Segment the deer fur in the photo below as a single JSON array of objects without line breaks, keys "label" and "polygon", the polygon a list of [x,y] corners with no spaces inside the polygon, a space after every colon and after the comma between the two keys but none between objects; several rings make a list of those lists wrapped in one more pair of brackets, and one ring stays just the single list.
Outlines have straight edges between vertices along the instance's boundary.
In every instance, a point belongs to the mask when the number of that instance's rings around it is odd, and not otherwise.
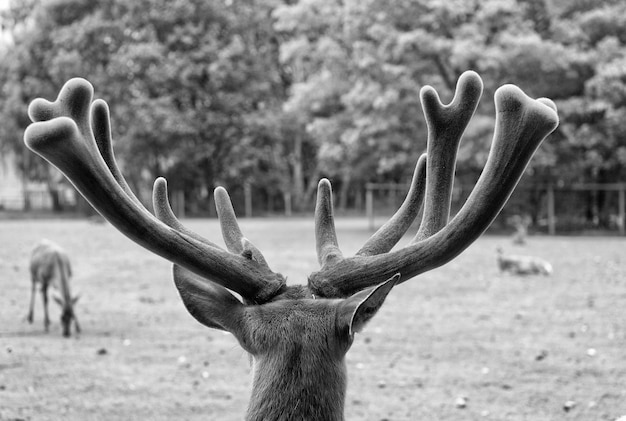
[{"label": "deer fur", "polygon": [[[253,359],[252,393],[246,417],[247,421],[290,420],[333,421],[342,420],[347,378],[344,358],[357,332],[376,314],[390,290],[396,285],[453,260],[484,232],[502,209],[540,143],[559,124],[555,104],[547,98],[532,99],[514,85],[501,86],[495,93],[496,121],[492,145],[485,167],[466,203],[453,218],[449,218],[456,157],[460,139],[479,102],[483,87],[482,80],[474,71],[461,74],[451,104],[442,104],[433,87],[423,87],[420,96],[428,127],[427,152],[418,159],[407,198],[392,218],[377,231],[354,256],[345,257],[339,248],[334,223],[331,183],[325,179],[319,181],[315,214],[315,240],[320,270],[309,275],[305,285],[286,285],[286,277],[273,271],[261,253],[240,231],[228,193],[221,187],[215,188],[215,202],[226,249],[188,229],[176,218],[169,203],[166,180],[158,177],[153,188],[153,215],[136,197],[125,180],[114,157],[108,106],[103,100],[93,100],[93,87],[84,79],[76,78],[67,82],[54,102],[38,98],[29,105],[29,115],[33,122],[26,130],[24,136],[27,146],[59,168],[97,211],[123,234],[147,249],[174,263],[174,281],[183,303],[191,315],[204,326],[231,332]],[[424,209],[420,229],[407,246],[393,249],[418,215],[423,202]]]},{"label": "deer fur", "polygon": [[231,332],[243,348],[252,356],[253,374],[252,393],[246,417],[247,421],[277,420],[343,420],[343,411],[347,380],[345,356],[352,344],[354,337],[374,315],[382,305],[385,298],[398,279],[399,275],[372,289],[360,292],[346,299],[316,299],[304,288],[293,286],[286,298],[260,306],[244,304],[228,292],[217,290],[192,273],[180,267],[174,266],[174,279],[184,304],[192,316],[202,324]]},{"label": "deer fur", "polygon": [[31,286],[31,292],[29,310],[27,317],[28,323],[33,323],[35,298],[37,286],[39,285],[42,297],[44,316],[44,324],[45,332],[49,331],[50,322],[48,308],[48,292],[50,285],[58,294],[53,294],[53,299],[61,307],[61,323],[63,336],[67,337],[71,336],[71,322],[74,321],[76,333],[80,333],[80,327],[74,311],[74,307],[79,297],[71,295],[70,280],[72,273],[69,257],[61,247],[52,241],[44,239],[37,244],[32,251],[30,262]]}]

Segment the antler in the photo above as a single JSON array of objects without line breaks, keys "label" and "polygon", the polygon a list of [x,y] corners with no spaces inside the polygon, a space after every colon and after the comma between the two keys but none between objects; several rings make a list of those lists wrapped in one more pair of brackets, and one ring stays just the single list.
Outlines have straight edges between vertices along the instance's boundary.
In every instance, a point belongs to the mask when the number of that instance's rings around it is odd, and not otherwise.
[{"label": "antler", "polygon": [[343,258],[338,246],[334,226],[330,183],[326,180],[320,181],[316,211],[316,240],[321,269],[309,276],[309,287],[314,294],[324,297],[345,297],[370,286],[377,284],[400,272],[402,283],[419,274],[447,263],[463,251],[487,229],[505,204],[538,146],[558,125],[556,107],[551,100],[543,98],[536,100],[529,98],[518,87],[511,85],[502,86],[495,92],[496,122],[491,149],[484,169],[472,192],[463,207],[452,220],[448,223],[455,160],[460,138],[476,107],[482,92],[482,82],[475,72],[466,72],[460,77],[452,104],[443,105],[432,87],[424,87],[421,92],[421,99],[429,130],[427,157],[425,202],[422,223],[413,241],[404,248],[389,252],[406,231],[417,214],[421,201],[420,184],[422,179],[421,158],[416,168],[411,189],[399,211],[366,244],[354,257]]},{"label": "antler", "polygon": [[[433,87],[422,88],[421,98],[428,127],[428,150],[417,162],[408,196],[395,215],[372,236],[354,257],[345,258],[340,251],[334,225],[331,185],[327,179],[320,180],[315,215],[316,247],[321,270],[310,275],[307,285],[313,294],[323,297],[344,297],[384,281],[399,273],[403,282],[419,274],[444,264],[458,255],[485,231],[503,207],[539,144],[559,124],[554,102],[544,98],[533,101],[514,85],[506,85],[495,91],[496,123],[490,154],[482,174],[462,209],[448,223],[456,156],[461,136],[476,108],[482,92],[482,82],[475,72],[466,72],[459,79],[455,96],[449,105],[443,105]],[[240,294],[247,302],[265,303],[285,290],[285,278],[270,269],[262,255],[240,232],[228,193],[222,188],[216,188],[215,199],[227,251],[184,227],[176,218],[169,205],[165,179],[157,178],[153,191],[153,202],[156,217],[146,210],[129,188],[118,167],[113,154],[108,108],[104,101],[97,100],[92,103],[93,87],[84,79],[72,79],[64,85],[55,103],[37,98],[28,109],[34,123],[25,131],[25,143],[34,151],[60,169],[95,208],[120,231],[139,244],[180,266],[179,274],[187,270],[216,283],[209,288],[217,297],[228,293],[227,288]],[[418,214],[424,195],[425,201],[422,222],[415,237],[407,247],[390,251],[406,232]]]},{"label": "antler", "polygon": [[34,100],[29,107],[29,116],[34,123],[27,128],[24,135],[26,145],[61,170],[93,207],[119,230],[131,239],[147,249],[186,269],[240,294],[250,302],[263,303],[275,296],[285,285],[285,279],[279,274],[271,271],[260,252],[243,236],[237,224],[230,200],[225,190],[220,188],[216,189],[215,196],[223,234],[229,251],[225,251],[210,241],[187,229],[176,219],[167,200],[167,189],[165,180],[160,178],[155,181],[153,199],[156,217],[145,208],[129,188],[118,167],[113,153],[108,106],[103,100],[97,100],[92,103],[93,87],[86,80],[77,78],[67,82],[54,102],[38,99]]}]

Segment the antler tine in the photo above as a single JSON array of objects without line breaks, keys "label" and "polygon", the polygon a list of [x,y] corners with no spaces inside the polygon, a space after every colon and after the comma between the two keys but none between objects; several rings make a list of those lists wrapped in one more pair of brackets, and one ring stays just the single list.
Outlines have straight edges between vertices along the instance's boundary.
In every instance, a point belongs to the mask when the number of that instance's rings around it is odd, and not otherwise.
[{"label": "antler tine", "polygon": [[[153,191],[153,204],[155,212],[155,216],[164,223],[180,232],[185,234],[210,247],[219,248],[218,246],[194,232],[186,228],[176,217],[170,205],[167,190],[167,183],[164,177],[160,177],[155,180]],[[209,282],[188,270],[178,265],[174,264],[173,269],[175,284],[181,295],[193,293],[194,288],[201,288],[204,292],[204,296],[218,297],[213,304],[224,302],[224,297],[228,297],[231,301],[233,298],[226,288],[209,281]],[[270,269],[261,253],[245,238],[239,238],[241,245],[241,253],[244,257],[253,260],[262,265],[268,270]],[[212,323],[207,326],[225,330],[223,326]]]},{"label": "antler tine", "polygon": [[106,164],[116,181],[131,200],[141,207],[144,207],[140,200],[135,196],[122,174],[116,161],[113,149],[111,132],[109,108],[105,101],[96,98],[91,107],[91,123],[93,135],[101,155]]},{"label": "antler tine", "polygon": [[[478,74],[472,71],[467,71],[460,76],[453,100],[447,106],[441,102],[437,93],[430,85],[421,89],[420,96],[428,128],[428,160],[420,158],[417,165],[411,187],[406,199],[393,217],[375,233],[356,254],[366,256],[388,252],[400,239],[405,234],[419,211],[424,194],[423,177],[416,177],[424,170],[426,175],[424,210],[422,222],[414,240],[427,238],[443,227],[448,222],[457,151],[461,137],[477,106],[482,93],[483,84]],[[424,166],[420,170],[420,164]]]},{"label": "antler tine", "polygon": [[342,257],[342,254],[339,248],[336,233],[334,221],[333,211],[332,188],[329,180],[324,178],[318,184],[317,198],[315,212],[315,225],[316,249],[319,263],[323,267],[332,262]]},{"label": "antler tine", "polygon": [[[34,122],[25,131],[24,138],[27,146],[61,170],[78,190],[108,221],[129,238],[151,251],[195,273],[234,291],[253,302],[265,302],[272,298],[285,284],[284,278],[247,258],[229,253],[198,239],[168,226],[156,218],[127,194],[111,172],[110,165],[115,169],[114,160],[109,159],[109,166],[102,156],[90,124],[90,108],[93,92],[91,85],[85,79],[73,79],[65,84],[55,102],[38,99],[31,103],[29,114]],[[99,131],[103,128],[103,115],[101,105],[96,105],[96,115],[92,116]],[[107,142],[105,135],[98,133],[102,146]]]},{"label": "antler tine", "polygon": [[222,235],[228,250],[234,253],[241,253],[243,249],[241,241],[244,238],[237,221],[233,206],[228,193],[223,187],[217,187],[214,191],[214,195],[216,208],[221,227]]},{"label": "antler tine", "polygon": [[415,242],[429,237],[448,224],[457,153],[462,135],[475,111],[481,96],[483,87],[482,81],[478,74],[472,71],[467,71],[462,74],[458,80],[454,97],[450,104],[446,105],[442,104],[436,91],[430,85],[421,89],[420,96],[428,128],[427,154],[428,158],[426,174],[426,187],[423,216],[421,225],[413,241]]},{"label": "antler tine", "polygon": [[[241,234],[227,192],[222,188],[217,188],[224,190],[225,198],[223,194],[216,194],[216,205],[218,209],[218,215],[227,247],[233,253],[240,254],[246,258],[251,259],[264,266],[269,270],[269,267],[261,252]],[[177,219],[172,210],[169,202],[167,190],[167,183],[164,178],[160,177],[155,180],[153,191],[153,204],[155,212],[155,216],[161,221],[172,228],[193,238],[198,241],[203,243],[210,247],[219,248],[216,244],[188,229]],[[229,211],[225,210],[229,206]],[[226,200],[227,204],[222,203]]]},{"label": "antler tine", "polygon": [[232,203],[229,195],[226,189],[222,187],[217,187],[214,191],[215,203],[223,237],[228,250],[233,253],[237,253],[253,260],[269,269],[269,267],[262,253],[247,239],[243,235],[238,224]]},{"label": "antler tine", "polygon": [[425,185],[427,154],[422,154],[418,160],[407,196],[400,207],[392,217],[371,236],[363,246],[356,254],[360,256],[370,256],[385,253],[392,249],[407,231],[417,216],[422,205],[424,195]]},{"label": "antler tine", "polygon": [[534,100],[528,97],[516,86],[506,85],[497,90],[495,95],[496,111],[496,123],[491,149],[484,169],[475,187],[459,213],[442,229],[425,240],[419,241],[399,250],[373,256],[355,256],[311,274],[309,278],[309,287],[316,295],[326,297],[343,297],[377,284],[398,272],[402,273],[402,282],[424,272],[447,263],[463,251],[485,231],[503,207],[522,175],[530,159],[544,138],[557,128],[558,122],[556,107],[552,101],[545,99]]},{"label": "antler tine", "polygon": [[177,218],[174,213],[169,202],[168,196],[167,183],[166,179],[162,177],[158,177],[155,181],[153,187],[153,206],[155,215],[160,221],[179,232],[183,233],[208,246],[219,249],[219,246],[201,236],[185,227]]}]

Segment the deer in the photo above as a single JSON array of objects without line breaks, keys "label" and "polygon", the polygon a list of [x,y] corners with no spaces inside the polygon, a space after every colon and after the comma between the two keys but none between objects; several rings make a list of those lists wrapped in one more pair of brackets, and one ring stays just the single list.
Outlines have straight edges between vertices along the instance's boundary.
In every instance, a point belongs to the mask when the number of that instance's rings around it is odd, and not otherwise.
[{"label": "deer", "polygon": [[[146,249],[173,263],[173,280],[183,304],[192,317],[205,326],[231,333],[252,359],[252,389],[245,419],[249,421],[272,420],[343,420],[347,380],[346,355],[359,331],[373,318],[392,289],[421,274],[453,260],[488,228],[512,193],[537,147],[559,125],[555,103],[546,98],[532,99],[515,85],[503,85],[495,93],[496,120],[491,148],[483,170],[464,206],[450,219],[451,196],[459,141],[477,106],[483,90],[483,81],[475,71],[466,71],[459,77],[452,102],[444,105],[432,86],[421,87],[420,97],[428,131],[426,151],[418,158],[407,194],[397,212],[369,238],[354,256],[343,256],[336,233],[331,182],[326,178],[318,182],[314,216],[315,248],[320,268],[309,275],[305,284],[287,284],[285,276],[272,270],[260,250],[242,233],[227,190],[219,185],[213,192],[225,249],[186,227],[173,212],[168,199],[167,181],[160,176],[154,181],[151,213],[130,189],[118,165],[113,150],[109,107],[103,99],[93,99],[94,87],[82,77],[67,81],[53,102],[38,97],[30,103],[28,113],[33,123],[24,132],[26,146],[61,170],[88,202],[122,234]],[[419,230],[406,246],[394,249],[423,208]]]},{"label": "deer", "polygon": [[36,289],[39,285],[42,296],[44,316],[44,330],[49,333],[50,322],[48,308],[48,290],[51,285],[59,294],[54,294],[53,299],[61,307],[61,324],[63,337],[71,337],[71,325],[73,320],[76,333],[80,333],[80,326],[74,311],[74,307],[79,298],[78,294],[72,297],[70,286],[70,280],[72,273],[70,262],[67,252],[57,244],[44,238],[32,250],[30,262],[31,288],[29,311],[26,318],[29,323],[33,324]]},{"label": "deer", "polygon": [[501,247],[497,247],[497,262],[500,273],[507,272],[514,275],[539,275],[550,276],[553,272],[553,268],[551,263],[543,259],[534,256],[520,255],[505,255]]}]

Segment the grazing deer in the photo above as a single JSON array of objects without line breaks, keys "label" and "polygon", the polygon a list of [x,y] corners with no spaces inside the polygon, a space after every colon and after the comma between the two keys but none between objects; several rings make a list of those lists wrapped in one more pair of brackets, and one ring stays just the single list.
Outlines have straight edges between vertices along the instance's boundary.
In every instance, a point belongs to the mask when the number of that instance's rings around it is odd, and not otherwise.
[{"label": "grazing deer", "polygon": [[29,311],[27,317],[29,323],[33,322],[35,298],[37,285],[40,286],[42,297],[44,313],[44,323],[45,331],[48,332],[50,323],[48,309],[48,289],[51,285],[60,295],[53,294],[53,299],[61,306],[61,324],[64,337],[71,337],[71,322],[74,321],[76,332],[80,334],[80,327],[74,312],[74,308],[79,296],[71,297],[70,284],[70,279],[72,275],[71,267],[68,255],[60,246],[51,241],[44,239],[37,244],[32,251],[30,263],[31,285],[31,291]]},{"label": "grazing deer", "polygon": [[[125,235],[142,246],[174,263],[173,276],[182,301],[192,316],[206,326],[231,332],[253,359],[252,394],[247,412],[246,420],[342,420],[347,379],[345,356],[356,335],[378,310],[393,287],[455,258],[484,232],[503,207],[539,144],[558,124],[556,108],[549,99],[531,99],[513,85],[502,86],[495,94],[496,122],[492,147],[483,172],[463,208],[449,221],[449,213],[457,150],[463,132],[475,110],[482,92],[482,81],[475,72],[466,72],[460,77],[452,103],[444,106],[433,88],[424,86],[420,95],[428,126],[427,153],[418,160],[407,197],[394,216],[374,234],[353,257],[344,257],[339,248],[334,225],[331,186],[327,179],[319,181],[315,217],[316,250],[321,269],[309,275],[307,285],[287,285],[283,275],[273,272],[261,253],[240,231],[227,191],[219,186],[215,191],[215,202],[227,251],[186,228],[174,215],[168,202],[166,181],[159,177],[155,182],[153,192],[154,215],[147,210],[130,190],[119,169],[113,154],[108,107],[103,100],[92,101],[94,88],[84,79],[73,79],[67,82],[54,102],[36,98],[30,105],[29,114],[34,123],[24,132],[27,146],[59,168],[99,213]],[[415,237],[406,247],[391,251],[418,215],[423,200],[424,208],[421,225]],[[242,296],[240,301],[231,291]]]}]

